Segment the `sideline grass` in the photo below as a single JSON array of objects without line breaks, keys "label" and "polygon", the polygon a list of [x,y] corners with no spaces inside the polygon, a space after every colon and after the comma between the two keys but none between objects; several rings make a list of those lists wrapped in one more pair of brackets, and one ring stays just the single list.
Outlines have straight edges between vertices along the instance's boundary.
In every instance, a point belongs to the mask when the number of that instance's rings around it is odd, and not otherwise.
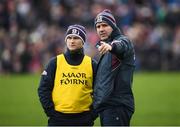
[{"label": "sideline grass", "polygon": [[[134,93],[136,106],[136,110],[131,122],[131,125],[138,126],[143,125],[147,126],[148,125],[158,125],[162,126],[169,125],[173,126],[174,125],[180,125],[180,92],[179,93],[180,87],[180,73],[156,73],[136,73],[134,77],[133,89]],[[37,89],[39,82],[40,75],[0,75],[0,125],[10,125],[8,126],[14,125],[19,126],[23,125],[30,126],[37,125],[35,126],[43,125],[47,125],[47,119],[42,109],[38,99],[37,93]],[[99,120],[96,120],[95,125],[99,125]]]},{"label": "sideline grass", "polygon": [[46,125],[46,118],[40,106],[40,105],[37,94],[37,89],[39,81],[39,76],[35,75],[4,75],[6,76],[1,75],[0,78],[0,125],[14,125],[16,126],[25,125],[29,126],[34,125]]},{"label": "sideline grass", "polygon": [[134,79],[134,84],[133,89],[135,98],[136,106],[136,110],[132,120],[132,125],[150,125],[163,126],[167,125],[171,126],[176,125],[180,125],[180,100],[179,102],[180,96],[180,73],[136,73]]}]

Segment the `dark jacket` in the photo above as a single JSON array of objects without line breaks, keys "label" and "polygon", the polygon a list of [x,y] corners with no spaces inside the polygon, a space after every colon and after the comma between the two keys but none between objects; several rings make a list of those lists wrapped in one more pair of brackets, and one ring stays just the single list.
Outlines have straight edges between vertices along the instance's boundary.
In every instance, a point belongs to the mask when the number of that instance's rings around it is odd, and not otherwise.
[{"label": "dark jacket", "polygon": [[[52,100],[52,91],[54,86],[54,82],[56,70],[56,65],[57,57],[53,57],[55,58],[52,58],[46,67],[43,73],[42,74],[39,86],[38,91],[39,98],[43,108],[47,116],[52,117],[57,117],[59,113],[54,109],[54,104]],[[82,48],[80,51],[73,53],[68,50],[66,50],[68,51],[64,54],[65,58],[70,65],[79,65],[82,61],[84,57],[84,52]],[[95,75],[96,65],[97,67],[96,61],[92,60],[93,76],[95,76]]]},{"label": "dark jacket", "polygon": [[134,99],[132,91],[132,88],[133,74],[135,66],[135,56],[133,44],[131,42],[127,37],[121,34],[118,28],[114,30],[110,38],[105,42],[112,45],[112,50],[102,56],[101,57],[98,63],[96,76],[95,80],[94,95],[94,100],[93,104],[94,108],[98,111],[105,109],[109,107],[125,106],[126,107],[133,112],[134,112]]}]

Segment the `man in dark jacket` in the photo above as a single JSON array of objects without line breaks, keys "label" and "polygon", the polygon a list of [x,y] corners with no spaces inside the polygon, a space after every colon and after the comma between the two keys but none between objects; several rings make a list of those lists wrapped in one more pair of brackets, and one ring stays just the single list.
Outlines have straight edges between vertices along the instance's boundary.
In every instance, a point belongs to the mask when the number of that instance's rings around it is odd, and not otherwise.
[{"label": "man in dark jacket", "polygon": [[129,39],[121,33],[116,24],[115,18],[109,10],[105,10],[98,14],[95,20],[95,25],[98,35],[100,39],[96,46],[98,50],[101,55],[100,59],[98,63],[94,91],[94,100],[93,105],[95,110],[99,113],[100,117],[101,125],[104,126],[130,126],[130,120],[134,111],[134,99],[132,91],[133,74],[135,66],[135,56],[134,49],[133,45]]},{"label": "man in dark jacket", "polygon": [[49,118],[48,123],[49,126],[93,126],[94,121],[92,110],[92,103],[93,81],[93,77],[95,76],[96,62],[86,55],[84,53],[83,46],[86,41],[86,35],[85,28],[80,25],[72,25],[68,27],[66,34],[65,41],[67,45],[67,51],[64,53],[52,58],[46,68],[43,72],[41,78],[40,85],[38,89],[38,94],[43,108],[46,114]]}]

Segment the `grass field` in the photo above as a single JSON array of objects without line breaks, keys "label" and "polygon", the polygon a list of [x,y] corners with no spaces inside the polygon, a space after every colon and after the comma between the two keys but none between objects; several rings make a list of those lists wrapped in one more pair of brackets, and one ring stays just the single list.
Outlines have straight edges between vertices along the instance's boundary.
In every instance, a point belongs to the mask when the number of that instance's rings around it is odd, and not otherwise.
[{"label": "grass field", "polygon": [[[131,122],[131,125],[137,126],[142,125],[162,125],[160,126],[169,125],[180,125],[180,100],[179,102],[180,96],[180,73],[156,73],[150,72],[152,73],[136,73],[134,77],[133,89],[134,93],[136,106],[136,110]],[[42,109],[38,99],[37,93],[37,89],[39,81],[39,75],[0,75],[0,125],[17,125],[15,126],[25,125],[29,126],[36,125],[47,125],[47,119]],[[97,119],[95,125],[99,125],[99,121]]]}]

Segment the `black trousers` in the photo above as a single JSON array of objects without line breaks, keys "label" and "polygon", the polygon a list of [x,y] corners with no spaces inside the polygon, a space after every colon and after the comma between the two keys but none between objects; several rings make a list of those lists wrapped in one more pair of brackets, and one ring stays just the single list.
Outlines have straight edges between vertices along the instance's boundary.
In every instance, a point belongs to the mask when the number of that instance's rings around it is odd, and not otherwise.
[{"label": "black trousers", "polygon": [[88,112],[78,113],[74,114],[70,114],[58,113],[58,115],[54,116],[49,118],[48,122],[48,126],[93,126],[94,124],[94,122],[93,117],[91,112],[90,111]]},{"label": "black trousers", "polygon": [[127,107],[121,106],[123,107],[119,107],[109,108],[104,110],[100,112],[100,118],[101,126],[129,126],[130,124],[130,122],[133,112],[126,108]]}]

